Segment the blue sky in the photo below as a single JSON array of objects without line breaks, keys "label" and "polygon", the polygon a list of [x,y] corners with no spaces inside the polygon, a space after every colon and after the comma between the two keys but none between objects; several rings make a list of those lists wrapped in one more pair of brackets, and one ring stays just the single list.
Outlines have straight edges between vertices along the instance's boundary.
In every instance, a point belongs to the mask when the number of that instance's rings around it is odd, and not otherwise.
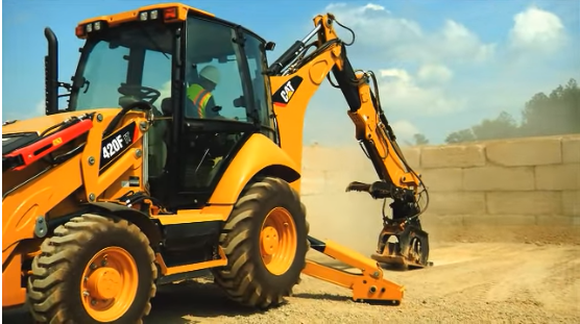
[{"label": "blue sky", "polygon": [[[379,77],[383,107],[399,138],[408,139],[416,132],[424,133],[433,143],[441,143],[448,133],[475,124],[483,118],[494,118],[504,109],[518,118],[526,101],[534,94],[541,91],[547,92],[573,77],[580,80],[580,17],[580,2],[576,0],[541,1],[505,0],[464,0],[350,1],[341,3],[329,1],[268,1],[248,0],[235,7],[232,1],[219,0],[207,1],[182,1],[244,25],[266,38],[277,42],[277,50],[269,55],[270,62],[297,39],[302,38],[312,25],[312,17],[318,13],[333,12],[339,21],[355,30],[357,37],[355,44],[347,49],[354,67],[373,70]],[[93,2],[65,0],[35,1],[35,6],[25,5],[21,1],[5,0],[3,4],[3,120],[35,116],[42,113],[44,96],[44,74],[43,59],[47,48],[42,28],[49,25],[59,38],[61,81],[68,81],[73,72],[82,42],[73,35],[76,23],[86,18],[130,9],[157,2],[136,0],[104,0]],[[311,100],[305,127],[305,142],[317,141],[327,145],[354,144],[352,124],[346,114],[346,105],[339,91],[325,84]],[[350,41],[350,34],[340,29],[338,34]]]}]

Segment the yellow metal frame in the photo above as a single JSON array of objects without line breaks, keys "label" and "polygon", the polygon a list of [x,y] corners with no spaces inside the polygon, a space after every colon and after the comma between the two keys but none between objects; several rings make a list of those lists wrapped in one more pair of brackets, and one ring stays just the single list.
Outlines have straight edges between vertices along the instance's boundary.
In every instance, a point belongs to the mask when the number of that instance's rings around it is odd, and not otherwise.
[{"label": "yellow metal frame", "polygon": [[167,267],[167,266],[161,254],[157,253],[155,259],[156,263],[160,266],[160,270],[162,275],[166,276],[183,273],[219,267],[227,265],[227,259],[222,248],[219,247],[218,251],[220,259],[213,260],[196,263],[177,266],[171,267]]},{"label": "yellow metal frame", "polygon": [[383,278],[383,271],[378,263],[371,259],[355,251],[330,240],[323,241],[325,248],[320,252],[329,256],[361,271],[361,275],[336,269],[308,259],[303,273],[312,277],[352,290],[352,299],[355,301],[390,301],[396,304],[400,303],[404,295],[405,288],[404,287]]},{"label": "yellow metal frame", "polygon": [[[215,17],[215,15],[209,12],[179,3],[165,3],[161,4],[157,4],[140,7],[136,9],[109,15],[98,16],[86,19],[81,21],[77,24],[77,28],[87,24],[99,21],[106,21],[109,27],[113,27],[126,22],[135,21],[139,19],[139,12],[158,9],[161,10],[173,8],[177,8],[177,17],[171,21],[185,21],[187,17],[187,12],[193,12],[210,17]],[[84,36],[79,38],[85,38]]]},{"label": "yellow metal frame", "polygon": [[218,205],[216,206],[207,206],[201,209],[179,210],[176,214],[162,215],[151,215],[151,217],[158,220],[163,225],[172,225],[190,223],[198,223],[216,221],[225,221],[233,209],[233,205]]}]

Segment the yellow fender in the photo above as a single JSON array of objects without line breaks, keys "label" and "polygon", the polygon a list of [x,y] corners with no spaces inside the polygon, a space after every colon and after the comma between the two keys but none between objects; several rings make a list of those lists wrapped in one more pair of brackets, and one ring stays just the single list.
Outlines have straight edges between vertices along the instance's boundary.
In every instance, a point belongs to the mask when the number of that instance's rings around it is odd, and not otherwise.
[{"label": "yellow fender", "polygon": [[276,145],[273,141],[262,134],[256,133],[251,136],[233,159],[214,191],[208,202],[210,204],[227,205],[231,205],[235,204],[240,194],[249,181],[258,174],[278,177],[290,183],[300,179],[300,173],[296,164],[283,149]]}]

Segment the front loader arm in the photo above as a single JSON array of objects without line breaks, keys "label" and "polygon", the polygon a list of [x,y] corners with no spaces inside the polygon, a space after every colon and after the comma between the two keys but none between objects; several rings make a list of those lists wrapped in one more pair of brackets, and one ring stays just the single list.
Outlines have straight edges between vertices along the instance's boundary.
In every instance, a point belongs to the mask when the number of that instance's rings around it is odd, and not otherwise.
[{"label": "front loader arm", "polygon": [[[123,176],[141,175],[142,136],[145,132],[148,119],[140,114],[128,117],[129,109],[124,109],[118,113],[113,110],[102,110],[97,113],[61,113],[63,121],[50,127],[32,140],[27,142],[23,136],[31,132],[19,131],[6,134],[8,139],[15,138],[15,149],[6,148],[8,152],[3,152],[3,180],[5,185],[3,189],[2,206],[3,213],[2,226],[3,233],[2,248],[3,252],[20,241],[46,236],[46,224],[63,214],[72,215],[77,207],[68,203],[79,200],[89,202],[101,200],[113,200],[132,189],[122,185]],[[110,156],[105,153],[107,143],[122,138],[123,144]],[[10,254],[3,253],[3,264]],[[102,162],[102,157],[110,158]],[[135,154],[127,154],[131,150]],[[55,157],[50,154],[60,154]],[[55,210],[58,205],[61,209]]]}]

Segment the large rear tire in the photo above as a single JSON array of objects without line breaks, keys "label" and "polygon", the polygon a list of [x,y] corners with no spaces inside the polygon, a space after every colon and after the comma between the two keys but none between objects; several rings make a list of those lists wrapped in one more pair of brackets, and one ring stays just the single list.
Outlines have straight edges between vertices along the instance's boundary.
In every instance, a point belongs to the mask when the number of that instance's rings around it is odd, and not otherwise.
[{"label": "large rear tire", "polygon": [[28,282],[28,299],[33,317],[41,323],[142,323],[144,317],[149,314],[151,308],[150,299],[155,296],[156,288],[154,281],[157,276],[157,268],[154,262],[154,253],[147,238],[138,227],[125,220],[117,220],[93,214],[85,214],[71,220],[55,229],[54,236],[46,239],[41,246],[42,253],[33,259],[32,272]]},{"label": "large rear tire", "polygon": [[249,185],[242,193],[222,231],[220,242],[228,259],[227,266],[213,270],[216,283],[223,288],[229,298],[243,305],[265,309],[281,304],[286,296],[291,295],[293,287],[300,282],[300,275],[305,266],[306,254],[309,246],[307,238],[309,226],[306,220],[305,207],[301,202],[298,193],[285,181],[272,177],[265,177]]}]

